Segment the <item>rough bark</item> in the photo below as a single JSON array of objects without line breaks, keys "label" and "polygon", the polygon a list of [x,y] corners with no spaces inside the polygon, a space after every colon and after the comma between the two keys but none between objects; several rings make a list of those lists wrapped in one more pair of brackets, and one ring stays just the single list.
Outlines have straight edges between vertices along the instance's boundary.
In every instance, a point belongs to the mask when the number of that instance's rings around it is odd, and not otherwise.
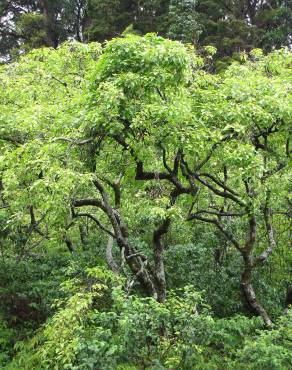
[{"label": "rough bark", "polygon": [[[112,252],[114,242],[114,238],[111,236],[109,236],[106,249],[106,259],[109,269],[113,271],[114,273],[118,273],[119,271],[118,265],[115,263]],[[113,232],[113,228],[111,231]]]},{"label": "rough bark", "polygon": [[166,284],[164,264],[162,253],[163,253],[164,247],[162,240],[162,236],[167,233],[170,225],[170,218],[166,218],[158,228],[154,231],[153,235],[154,257],[156,281],[157,295],[157,300],[160,302],[164,302],[166,297]]},{"label": "rough bark", "polygon": [[241,287],[246,301],[249,306],[253,312],[261,316],[263,320],[267,326],[271,326],[272,322],[268,315],[266,311],[257,299],[256,295],[251,282],[252,276],[252,266],[251,259],[249,255],[245,255],[244,258],[245,267],[241,277]]},{"label": "rough bark", "polygon": [[[253,312],[261,316],[267,326],[272,325],[272,322],[268,315],[266,311],[256,297],[256,295],[252,285],[252,272],[255,265],[253,261],[252,254],[253,249],[256,241],[257,227],[256,217],[253,213],[249,213],[249,226],[248,233],[245,245],[241,252],[243,258],[244,264],[244,270],[241,277],[241,285],[243,293],[247,303]],[[248,208],[246,212],[249,212]]]}]

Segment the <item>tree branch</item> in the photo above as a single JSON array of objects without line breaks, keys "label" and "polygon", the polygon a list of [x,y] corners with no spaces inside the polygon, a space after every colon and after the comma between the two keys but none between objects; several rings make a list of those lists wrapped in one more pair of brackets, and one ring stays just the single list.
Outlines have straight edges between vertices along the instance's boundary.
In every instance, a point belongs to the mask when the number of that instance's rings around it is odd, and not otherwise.
[{"label": "tree branch", "polygon": [[189,216],[187,218],[188,222],[190,220],[197,219],[197,220],[205,222],[214,224],[225,236],[235,247],[238,251],[242,252],[242,249],[236,239],[234,239],[231,233],[230,233],[226,230],[223,227],[216,218],[210,218],[202,216],[199,214],[198,214],[200,211],[197,213],[189,214]]},{"label": "tree branch", "polygon": [[212,175],[207,173],[199,173],[198,176],[208,177],[210,179],[214,182],[219,186],[221,187],[226,191],[227,191],[232,194],[238,197],[240,195],[235,191],[233,190],[224,183],[221,181],[215,178],[216,177]]},{"label": "tree branch", "polygon": [[217,195],[221,197],[230,199],[237,203],[238,204],[243,207],[246,207],[246,203],[238,198],[238,197],[230,193],[225,191],[221,191],[212,185],[208,182],[202,179],[201,179],[199,175],[195,174],[195,178],[200,182],[211,190]]},{"label": "tree branch", "polygon": [[85,212],[79,213],[75,213],[74,211],[73,216],[74,218],[79,217],[86,217],[90,219],[95,222],[98,227],[109,235],[110,235],[111,238],[116,238],[116,236],[109,230],[104,226],[101,223],[95,216],[89,213]]},{"label": "tree branch", "polygon": [[267,195],[266,204],[264,210],[265,227],[266,227],[268,242],[268,248],[261,253],[254,261],[254,265],[260,264],[260,263],[264,262],[277,246],[276,243],[274,236],[274,232],[272,224],[272,212],[270,207],[269,206],[269,201],[270,195],[269,191]]},{"label": "tree branch", "polygon": [[57,137],[59,138],[55,138],[51,141],[54,142],[59,141],[63,141],[71,143],[75,145],[84,145],[90,143],[94,141],[94,139],[93,137],[87,138],[89,139],[79,140],[70,138],[62,137]]}]

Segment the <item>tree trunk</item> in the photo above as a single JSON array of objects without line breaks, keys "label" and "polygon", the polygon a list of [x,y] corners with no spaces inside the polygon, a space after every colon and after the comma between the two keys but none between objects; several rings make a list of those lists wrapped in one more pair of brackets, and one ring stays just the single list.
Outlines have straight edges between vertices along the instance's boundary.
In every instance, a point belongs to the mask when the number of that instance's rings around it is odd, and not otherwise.
[{"label": "tree trunk", "polygon": [[242,256],[244,257],[245,267],[241,277],[241,286],[245,299],[247,303],[254,313],[260,315],[267,326],[271,326],[272,322],[267,313],[260,303],[256,297],[256,295],[251,282],[252,276],[252,268],[250,256]]},{"label": "tree trunk", "polygon": [[137,252],[131,247],[126,239],[122,238],[117,238],[117,243],[122,253],[125,257],[126,262],[130,269],[141,285],[145,293],[149,296],[153,297],[157,300],[157,294],[155,285],[147,270],[146,261],[143,261],[143,258],[137,255]]},{"label": "tree trunk", "polygon": [[80,238],[82,246],[82,248],[84,251],[88,249],[89,243],[88,236],[88,232],[85,225],[80,225],[79,228],[80,234]]},{"label": "tree trunk", "polygon": [[72,240],[67,237],[64,237],[64,241],[69,251],[69,252],[73,254],[74,252],[74,246]]},{"label": "tree trunk", "polygon": [[[150,266],[147,266],[147,258],[144,256],[133,247],[131,245],[128,240],[128,231],[126,225],[123,221],[120,212],[116,209],[120,209],[120,194],[119,190],[115,190],[115,208],[112,207],[110,203],[108,194],[101,182],[97,178],[93,181],[96,188],[99,192],[103,200],[95,199],[89,199],[75,200],[73,204],[74,207],[90,206],[95,206],[103,211],[107,216],[112,227],[113,233],[108,230],[108,234],[115,237],[118,246],[121,252],[122,257],[132,272],[134,276],[140,283],[145,293],[149,296],[151,296],[157,299],[157,295],[153,273]],[[101,225],[97,219],[99,226],[100,228]],[[106,230],[104,226],[102,230]]]},{"label": "tree trunk", "polygon": [[164,302],[166,297],[166,282],[164,264],[162,253],[163,253],[164,247],[161,239],[163,235],[167,233],[170,223],[170,218],[166,218],[162,223],[154,232],[153,237],[154,253],[155,273],[157,292],[157,300],[160,302]]},{"label": "tree trunk", "polygon": [[46,40],[47,46],[55,48],[57,48],[59,43],[58,33],[56,29],[57,28],[56,21],[55,22],[56,15],[54,14],[54,10],[55,10],[50,3],[46,0],[39,0],[40,8],[42,15],[43,15],[44,23],[46,31]]},{"label": "tree trunk", "polygon": [[[109,236],[107,245],[106,250],[106,259],[109,269],[115,273],[119,273],[119,269],[117,265],[114,260],[112,253],[113,243],[114,245],[114,240],[112,236]],[[113,233],[113,228],[111,230]]]}]

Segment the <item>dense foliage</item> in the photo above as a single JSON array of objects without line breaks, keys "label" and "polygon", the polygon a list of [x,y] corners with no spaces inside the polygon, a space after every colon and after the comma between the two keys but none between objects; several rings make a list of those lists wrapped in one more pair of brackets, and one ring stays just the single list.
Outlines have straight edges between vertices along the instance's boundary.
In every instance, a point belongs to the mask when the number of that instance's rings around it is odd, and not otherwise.
[{"label": "dense foliage", "polygon": [[[214,47],[208,47],[198,56],[193,47],[152,34],[143,37],[131,34],[110,41],[103,47],[97,43],[66,42],[58,48],[40,48],[20,57],[18,61],[0,66],[0,250],[1,254],[0,293],[0,367],[8,369],[290,369],[292,364],[291,289],[291,143],[291,51],[282,48],[266,55],[259,49],[240,54],[240,58],[219,74],[210,73],[210,68]],[[175,28],[180,32],[179,17]]]}]

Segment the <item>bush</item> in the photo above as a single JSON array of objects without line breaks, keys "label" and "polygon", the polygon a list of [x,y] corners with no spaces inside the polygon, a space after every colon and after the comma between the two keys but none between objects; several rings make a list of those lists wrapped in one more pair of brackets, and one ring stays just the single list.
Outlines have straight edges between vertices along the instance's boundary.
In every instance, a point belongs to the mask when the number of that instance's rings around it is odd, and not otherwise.
[{"label": "bush", "polygon": [[267,330],[259,332],[257,336],[248,338],[243,348],[238,351],[237,358],[234,368],[239,369],[277,370],[278,369],[285,370],[291,369],[292,365],[292,310],[290,309],[286,315],[279,318],[275,326],[272,330]]},{"label": "bush", "polygon": [[236,359],[238,349],[243,346],[246,338],[254,336],[262,324],[260,318],[250,319],[240,316],[229,319],[215,320],[210,314],[209,308],[204,302],[200,294],[191,286],[187,286],[175,292],[170,292],[167,301],[162,304],[151,298],[141,298],[135,295],[129,296],[123,291],[121,283],[115,275],[103,268],[88,268],[85,273],[70,279],[63,284],[63,289],[69,296],[56,302],[57,311],[38,334],[28,342],[19,343],[16,347],[19,351],[17,356],[7,369],[97,369],[103,370],[120,369],[210,369],[228,368]]}]

